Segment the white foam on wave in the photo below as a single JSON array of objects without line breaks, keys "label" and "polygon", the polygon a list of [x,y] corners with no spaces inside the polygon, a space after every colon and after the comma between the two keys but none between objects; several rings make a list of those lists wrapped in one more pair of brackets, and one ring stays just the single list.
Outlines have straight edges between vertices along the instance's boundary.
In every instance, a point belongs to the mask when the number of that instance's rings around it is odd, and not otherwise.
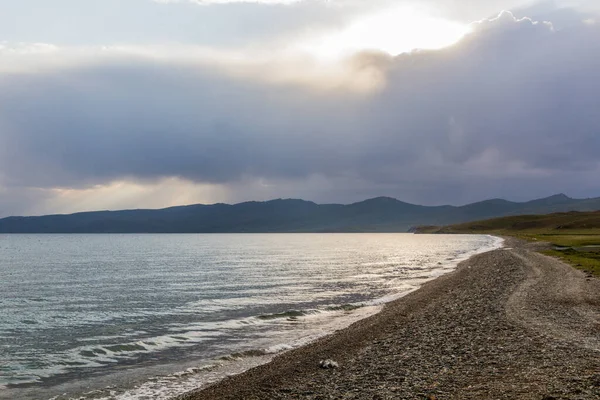
[{"label": "white foam on wave", "polygon": [[200,386],[211,384],[216,382],[230,375],[236,375],[242,373],[247,370],[270,361],[273,356],[268,356],[264,356],[246,359],[233,362],[225,362],[197,368],[190,368],[180,372],[147,381],[131,389],[126,390],[112,389],[107,389],[85,393],[83,396],[87,399],[104,400],[139,400],[143,399],[164,400],[172,399],[173,397],[196,389]]},{"label": "white foam on wave", "polygon": [[131,335],[126,335],[101,338],[114,340],[113,344],[106,344],[86,345],[73,348],[67,351],[48,355],[46,360],[49,365],[42,368],[35,368],[23,369],[21,373],[14,371],[14,375],[20,377],[21,383],[36,383],[48,378],[69,372],[75,366],[79,369],[88,369],[101,367],[144,354],[150,354],[178,347],[188,347],[222,334],[218,331],[199,331],[189,330],[181,334],[174,334],[149,337],[143,340],[133,341],[118,341]]},{"label": "white foam on wave", "polygon": [[[306,325],[306,329],[299,331],[271,330],[267,336],[255,343],[259,347],[262,343],[268,347],[259,348],[262,355],[246,357],[242,356],[226,357],[201,368],[190,368],[166,376],[154,378],[127,390],[105,389],[84,394],[83,398],[87,399],[108,400],[138,400],[147,399],[166,400],[216,382],[228,376],[239,374],[249,369],[268,362],[277,354],[306,345],[362,319],[375,314],[381,310],[382,305],[361,307],[351,312],[343,311],[325,311],[307,315],[301,318]],[[292,323],[282,318],[278,325]]]}]

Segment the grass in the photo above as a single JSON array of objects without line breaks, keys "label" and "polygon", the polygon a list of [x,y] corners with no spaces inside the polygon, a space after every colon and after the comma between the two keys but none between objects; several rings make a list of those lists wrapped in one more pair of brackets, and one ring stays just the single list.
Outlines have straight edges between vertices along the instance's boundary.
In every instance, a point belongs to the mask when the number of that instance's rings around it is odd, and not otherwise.
[{"label": "grass", "polygon": [[600,252],[594,251],[586,251],[585,246],[600,246],[600,234],[592,228],[588,233],[560,234],[534,234],[529,237],[524,239],[550,242],[553,246],[565,248],[564,250],[549,250],[543,251],[544,254],[559,258],[579,269],[589,272],[600,277]]},{"label": "grass", "polygon": [[587,271],[597,276],[600,276],[600,253],[579,252],[575,250],[567,250],[563,251],[551,250],[543,251],[544,254],[559,258],[575,267],[575,268]]},{"label": "grass", "polygon": [[563,234],[557,235],[534,235],[538,240],[542,240],[547,241],[551,243],[556,246],[569,247],[574,247],[593,246],[600,245],[600,233],[591,232],[586,235],[579,234],[567,235]]},{"label": "grass", "polygon": [[530,241],[538,241],[549,242],[555,247],[566,248],[561,250],[554,249],[543,251],[544,254],[559,258],[579,269],[589,272],[600,277],[600,251],[596,248],[588,248],[584,246],[600,246],[600,211],[595,212],[575,212],[538,215],[511,216],[442,227],[422,227],[416,231],[420,233],[442,233],[491,234],[511,236]]}]

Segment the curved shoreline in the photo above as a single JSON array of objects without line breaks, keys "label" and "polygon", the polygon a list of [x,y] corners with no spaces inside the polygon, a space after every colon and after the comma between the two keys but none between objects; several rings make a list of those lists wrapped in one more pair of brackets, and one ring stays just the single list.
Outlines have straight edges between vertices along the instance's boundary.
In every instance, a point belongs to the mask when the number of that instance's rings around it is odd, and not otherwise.
[{"label": "curved shoreline", "polygon": [[[252,343],[245,341],[241,343],[245,349],[251,349],[248,354],[232,351],[230,355],[226,353],[213,358],[204,358],[194,357],[192,350],[177,358],[169,354],[154,364],[150,358],[145,364],[127,364],[102,370],[84,370],[86,374],[78,377],[75,370],[70,376],[46,379],[41,385],[20,385],[10,386],[0,391],[0,398],[12,399],[77,398],[172,398],[195,389],[205,387],[233,374],[237,374],[261,364],[265,363],[278,353],[305,345],[348,326],[352,323],[381,311],[385,303],[390,302],[417,289],[427,280],[431,280],[456,269],[459,262],[479,253],[501,246],[502,239],[496,237],[480,238],[477,246],[446,246],[446,252],[441,257],[412,258],[410,263],[394,264],[394,268],[401,265],[400,272],[395,268],[387,283],[399,292],[370,300],[374,292],[360,292],[354,299],[361,303],[361,308],[352,312],[323,309],[324,313],[311,314],[298,323],[302,335],[292,335],[284,338],[273,336],[272,340]],[[410,270],[412,266],[414,261],[416,275],[403,280],[404,266]],[[309,326],[313,327],[312,331],[306,332]],[[436,241],[443,237],[432,237]],[[430,238],[423,238],[428,244]],[[338,315],[334,321],[332,314]],[[257,357],[258,353],[267,355]],[[444,240],[438,241],[444,245]]]},{"label": "curved shoreline", "polygon": [[[457,270],[427,283],[418,290],[386,305],[383,311],[308,345],[277,356],[270,362],[200,390],[178,397],[179,400],[222,399],[317,399],[336,398],[361,399],[436,398],[570,398],[585,399],[600,398],[600,282],[552,258],[536,253],[530,245],[508,238],[505,248],[477,255],[461,263]],[[318,363],[324,359],[332,359],[340,364],[337,369],[321,369]]]}]

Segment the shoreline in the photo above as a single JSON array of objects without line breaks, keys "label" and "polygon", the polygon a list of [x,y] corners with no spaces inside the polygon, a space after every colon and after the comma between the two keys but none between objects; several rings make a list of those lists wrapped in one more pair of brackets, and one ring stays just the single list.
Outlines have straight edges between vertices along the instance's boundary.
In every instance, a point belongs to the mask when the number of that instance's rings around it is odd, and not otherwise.
[{"label": "shoreline", "polygon": [[[207,359],[198,367],[198,359],[190,359],[157,364],[148,364],[134,370],[119,368],[112,372],[90,372],[89,378],[73,380],[62,379],[48,380],[43,385],[17,386],[7,387],[5,391],[0,391],[0,398],[49,398],[70,398],[82,395],[86,398],[112,398],[113,388],[118,390],[119,395],[143,396],[151,392],[157,395],[161,394],[165,399],[169,398],[169,391],[175,387],[170,396],[177,396],[182,393],[215,383],[230,375],[242,373],[247,370],[266,363],[283,352],[264,350],[261,346],[256,352],[265,352],[263,356],[257,357],[254,353],[235,358],[238,353],[234,352],[231,357],[227,356],[221,358]],[[336,327],[329,326],[325,329],[319,324],[317,328],[323,330],[308,341],[302,340],[297,343],[285,342],[285,350],[300,348],[346,327],[351,324],[377,314],[388,302],[392,302],[415,291],[425,283],[455,270],[460,262],[474,255],[503,245],[500,238],[490,239],[491,243],[478,249],[452,255],[444,261],[440,257],[439,270],[425,279],[412,280],[419,283],[416,287],[362,303],[361,311],[347,314]],[[164,388],[160,387],[161,382],[169,383]],[[332,325],[327,321],[322,321],[327,325]]]},{"label": "shoreline", "polygon": [[[364,399],[431,398],[600,398],[600,282],[555,259],[536,253],[535,246],[507,237],[503,248],[472,256],[453,271],[428,282],[412,293],[386,304],[382,311],[311,343],[276,356],[269,362],[209,386],[178,396],[177,400],[224,399],[316,399],[333,398]],[[325,359],[335,360],[340,368],[321,369],[318,362]]]}]

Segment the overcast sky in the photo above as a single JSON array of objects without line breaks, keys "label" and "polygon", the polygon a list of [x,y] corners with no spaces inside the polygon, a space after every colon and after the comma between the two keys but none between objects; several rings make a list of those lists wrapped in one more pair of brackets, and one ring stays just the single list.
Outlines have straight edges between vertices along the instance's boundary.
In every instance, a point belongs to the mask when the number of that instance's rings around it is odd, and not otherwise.
[{"label": "overcast sky", "polygon": [[574,197],[600,197],[600,7],[596,0],[531,2],[524,0],[247,0],[8,0],[0,2],[0,216],[74,212],[83,210],[158,207],[193,203],[234,202],[294,197],[321,202],[348,203],[382,195],[422,204],[461,204],[496,197],[523,200],[564,192]]}]

